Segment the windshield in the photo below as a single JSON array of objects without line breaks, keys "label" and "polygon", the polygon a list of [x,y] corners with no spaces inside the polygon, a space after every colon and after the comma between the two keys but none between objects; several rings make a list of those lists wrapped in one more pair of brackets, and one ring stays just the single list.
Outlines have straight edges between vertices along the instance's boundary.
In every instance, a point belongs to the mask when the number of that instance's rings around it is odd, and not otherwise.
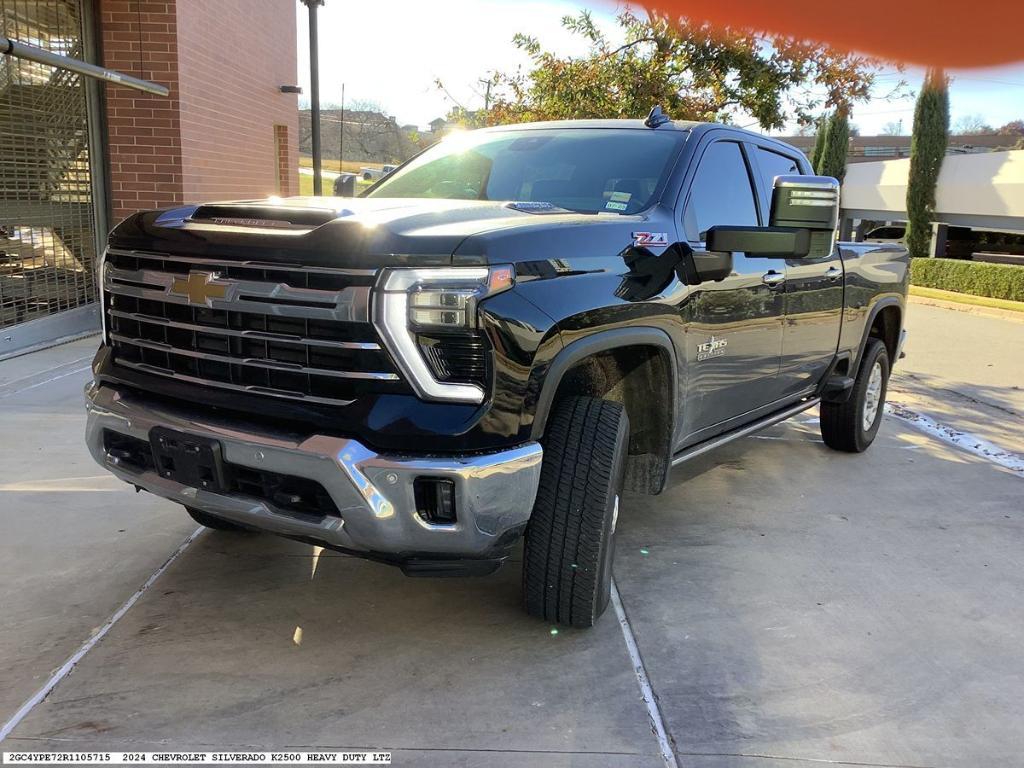
[{"label": "windshield", "polygon": [[475,200],[540,202],[579,212],[635,213],[649,207],[669,170],[686,132],[575,128],[463,133],[450,136],[371,188],[366,197],[466,199]]}]

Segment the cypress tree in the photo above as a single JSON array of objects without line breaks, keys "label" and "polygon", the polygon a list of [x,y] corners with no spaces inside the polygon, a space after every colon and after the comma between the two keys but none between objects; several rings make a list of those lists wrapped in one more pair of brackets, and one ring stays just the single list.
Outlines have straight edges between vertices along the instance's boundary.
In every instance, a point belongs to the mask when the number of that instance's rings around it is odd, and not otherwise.
[{"label": "cypress tree", "polygon": [[931,225],[935,207],[936,185],[948,142],[949,118],[949,105],[947,81],[942,70],[934,69],[928,71],[916,103],[911,141],[911,151],[906,200],[908,223],[906,238],[907,247],[912,257],[929,256],[931,241]]},{"label": "cypress tree", "polygon": [[815,169],[815,173],[820,173],[819,169],[823,150],[826,138],[827,124],[827,115],[822,115],[816,122],[817,129],[816,130],[814,148],[810,159],[812,167]]},{"label": "cypress tree", "polygon": [[839,108],[831,116],[828,121],[823,148],[816,169],[820,175],[836,177],[841,183],[845,174],[850,129],[846,108]]}]

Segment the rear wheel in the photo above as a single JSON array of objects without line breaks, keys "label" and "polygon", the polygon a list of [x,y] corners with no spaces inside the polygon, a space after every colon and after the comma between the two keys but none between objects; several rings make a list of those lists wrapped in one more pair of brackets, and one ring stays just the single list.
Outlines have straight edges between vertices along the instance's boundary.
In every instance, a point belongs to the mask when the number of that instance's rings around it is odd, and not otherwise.
[{"label": "rear wheel", "polygon": [[610,597],[614,540],[625,471],[629,429],[627,416],[622,404],[590,397],[571,397],[557,403],[549,420],[544,441],[544,457],[537,497],[525,537],[523,575],[523,596],[525,611],[538,618],[576,627],[591,627],[607,607]]},{"label": "rear wheel", "polygon": [[822,403],[820,417],[821,434],[826,445],[833,449],[846,452],[863,452],[870,446],[877,434],[882,420],[890,370],[890,364],[886,347],[881,340],[869,338],[849,400],[842,403]]},{"label": "rear wheel", "polygon": [[238,532],[247,530],[244,527],[194,508],[190,507],[186,507],[187,513],[198,523],[208,528],[225,531],[234,531]]}]

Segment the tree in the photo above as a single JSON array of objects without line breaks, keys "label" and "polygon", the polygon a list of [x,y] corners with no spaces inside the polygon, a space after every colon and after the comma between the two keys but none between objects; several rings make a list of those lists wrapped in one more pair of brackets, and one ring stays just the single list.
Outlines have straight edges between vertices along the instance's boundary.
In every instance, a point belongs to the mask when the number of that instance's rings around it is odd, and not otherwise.
[{"label": "tree", "polygon": [[903,136],[902,121],[893,121],[885,124],[882,129],[882,135],[893,136]]},{"label": "tree", "polygon": [[651,11],[642,17],[627,9],[616,17],[624,44],[613,43],[595,24],[589,12],[563,18],[563,27],[587,40],[590,50],[578,59],[543,49],[538,39],[519,33],[512,40],[533,62],[527,73],[497,74],[493,77],[493,102],[483,121],[487,124],[554,119],[638,117],[646,115],[652,105],[659,104],[675,119],[731,121],[737,115],[749,115],[764,129],[781,129],[791,116],[806,123],[815,109],[832,109],[868,99],[880,61],[838,51],[822,45],[735,29],[714,30],[708,25]]},{"label": "tree", "polygon": [[468,110],[460,105],[451,108],[445,118],[448,124],[458,126],[465,129],[473,129],[483,127],[491,124],[488,119],[488,112],[484,110]]},{"label": "tree", "polygon": [[1018,119],[1009,122],[999,128],[996,132],[1001,135],[1009,135],[1024,136],[1024,120]]},{"label": "tree", "polygon": [[911,257],[921,257],[929,255],[931,240],[931,225],[934,212],[936,185],[948,142],[949,126],[949,109],[948,82],[942,70],[930,69],[927,74],[915,106],[914,121],[911,142],[911,151],[906,203],[908,219],[906,241]]},{"label": "tree", "polygon": [[995,132],[990,125],[986,123],[982,115],[978,114],[972,114],[962,116],[956,120],[951,131],[951,135],[968,135],[991,134]]},{"label": "tree", "polygon": [[832,176],[842,182],[845,175],[846,161],[849,146],[850,126],[847,111],[843,108],[839,108],[828,118],[823,146],[816,170],[819,175]]},{"label": "tree", "polygon": [[815,142],[810,160],[812,165],[816,173],[820,163],[825,143],[828,122],[827,115],[823,115],[817,119],[816,124]]}]

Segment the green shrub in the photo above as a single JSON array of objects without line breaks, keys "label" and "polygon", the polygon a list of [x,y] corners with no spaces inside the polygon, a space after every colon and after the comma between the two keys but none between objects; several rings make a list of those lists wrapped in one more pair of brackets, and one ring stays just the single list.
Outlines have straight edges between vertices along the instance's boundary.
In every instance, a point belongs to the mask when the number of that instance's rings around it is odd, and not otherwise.
[{"label": "green shrub", "polygon": [[911,260],[911,281],[913,285],[999,299],[1024,302],[1024,266],[976,262],[964,260],[933,258],[917,258]]}]

